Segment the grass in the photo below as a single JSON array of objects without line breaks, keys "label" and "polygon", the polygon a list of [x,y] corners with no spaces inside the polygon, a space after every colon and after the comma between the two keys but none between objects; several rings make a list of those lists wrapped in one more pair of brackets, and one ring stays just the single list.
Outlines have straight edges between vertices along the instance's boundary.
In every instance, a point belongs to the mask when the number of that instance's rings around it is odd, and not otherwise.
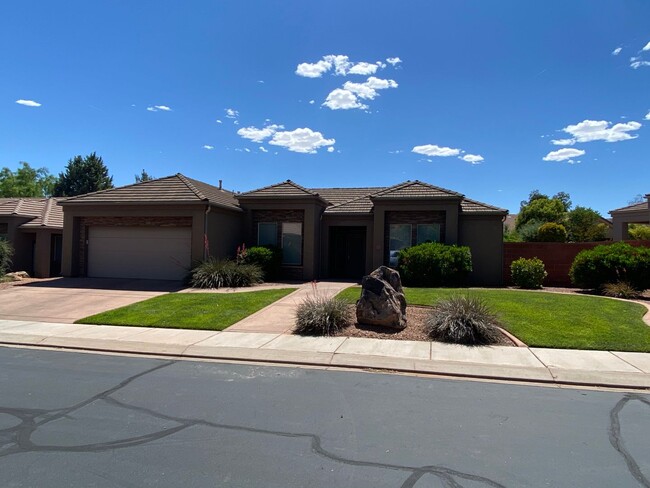
[{"label": "grass", "polygon": [[95,324],[208,330],[222,330],[291,293],[296,288],[283,288],[279,289],[234,293],[171,293],[81,319],[75,322],[81,324]]},{"label": "grass", "polygon": [[[639,304],[600,297],[497,289],[405,288],[407,303],[414,305],[432,305],[437,301],[455,294],[469,295],[482,298],[496,314],[506,329],[528,345],[536,347],[650,352],[650,327],[643,322],[642,318],[647,309]],[[353,303],[359,298],[360,289],[356,287],[343,290],[338,296]]]}]

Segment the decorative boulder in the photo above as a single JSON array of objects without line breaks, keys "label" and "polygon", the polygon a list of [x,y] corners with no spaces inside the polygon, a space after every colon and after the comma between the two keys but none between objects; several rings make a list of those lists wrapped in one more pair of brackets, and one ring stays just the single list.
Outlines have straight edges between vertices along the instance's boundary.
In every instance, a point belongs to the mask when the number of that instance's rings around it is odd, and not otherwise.
[{"label": "decorative boulder", "polygon": [[362,288],[361,297],[356,304],[356,316],[358,324],[389,327],[401,330],[406,327],[406,302],[402,287],[399,272],[385,266],[381,266],[362,279]]}]

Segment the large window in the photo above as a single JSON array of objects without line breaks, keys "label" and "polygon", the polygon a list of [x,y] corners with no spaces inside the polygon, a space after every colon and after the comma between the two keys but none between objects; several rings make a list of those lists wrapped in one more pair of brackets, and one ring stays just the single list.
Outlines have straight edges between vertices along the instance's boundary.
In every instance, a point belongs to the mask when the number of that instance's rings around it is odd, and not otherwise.
[{"label": "large window", "polygon": [[0,223],[0,239],[8,239],[8,224],[6,223]]},{"label": "large window", "polygon": [[417,244],[421,244],[427,242],[440,242],[440,224],[417,224]]},{"label": "large window", "polygon": [[389,266],[396,266],[398,261],[398,254],[400,250],[411,246],[412,232],[412,228],[411,224],[391,224],[389,227]]},{"label": "large window", "polygon": [[283,264],[288,265],[302,265],[302,223],[286,223],[282,223],[282,244]]},{"label": "large window", "polygon": [[258,224],[258,246],[277,246],[278,242],[277,223],[273,222],[262,222]]}]

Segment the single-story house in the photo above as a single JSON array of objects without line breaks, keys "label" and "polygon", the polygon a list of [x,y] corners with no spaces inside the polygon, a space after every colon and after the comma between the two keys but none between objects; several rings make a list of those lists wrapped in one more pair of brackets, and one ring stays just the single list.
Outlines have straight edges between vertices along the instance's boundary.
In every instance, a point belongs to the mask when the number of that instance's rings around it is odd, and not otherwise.
[{"label": "single-story house", "polygon": [[273,185],[243,193],[236,193],[177,174],[173,176],[71,198],[61,202],[64,212],[63,274],[67,276],[130,277],[168,279],[181,279],[193,264],[209,255],[219,257],[233,256],[238,245],[275,245],[283,251],[283,271],[286,278],[301,280],[324,278],[359,278],[381,264],[394,265],[398,250],[423,242],[433,241],[470,246],[472,251],[474,271],[471,276],[473,284],[498,285],[502,279],[503,239],[503,219],[508,214],[506,210],[469,199],[459,193],[418,181],[409,181],[388,187],[348,188],[305,188],[289,180]]},{"label": "single-story house", "polygon": [[613,233],[613,240],[617,241],[629,239],[628,230],[628,225],[633,223],[642,224],[650,224],[650,194],[645,194],[646,201],[637,203],[613,210],[609,212],[612,217]]},{"label": "single-story house", "polygon": [[56,198],[0,198],[0,238],[8,240],[14,249],[14,255],[12,259],[12,271],[26,271],[32,276],[42,278],[60,275],[61,269],[63,222],[63,213]]}]

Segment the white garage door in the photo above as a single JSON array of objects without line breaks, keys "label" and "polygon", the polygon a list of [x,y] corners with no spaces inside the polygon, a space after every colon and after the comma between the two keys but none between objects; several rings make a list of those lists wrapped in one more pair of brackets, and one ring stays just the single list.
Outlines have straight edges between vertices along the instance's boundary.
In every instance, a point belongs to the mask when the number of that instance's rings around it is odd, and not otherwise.
[{"label": "white garage door", "polygon": [[179,280],[185,277],[191,265],[191,227],[109,227],[93,226],[89,228],[88,247],[88,277],[95,277]]}]

